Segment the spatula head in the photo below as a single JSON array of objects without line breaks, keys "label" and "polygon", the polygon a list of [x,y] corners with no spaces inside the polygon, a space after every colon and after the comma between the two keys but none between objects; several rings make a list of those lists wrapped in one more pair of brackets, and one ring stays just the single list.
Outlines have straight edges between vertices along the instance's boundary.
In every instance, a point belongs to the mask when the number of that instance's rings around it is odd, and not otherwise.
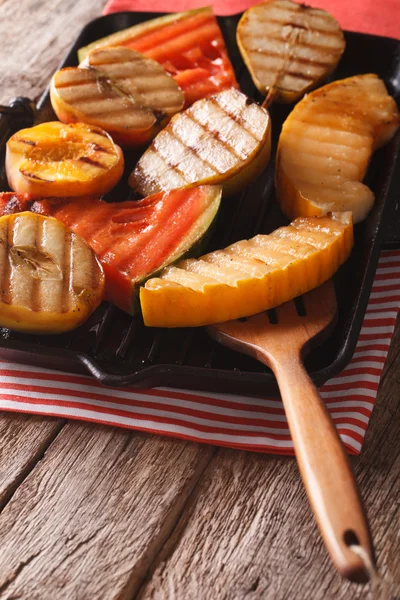
[{"label": "spatula head", "polygon": [[265,363],[269,364],[266,355],[275,357],[291,353],[306,353],[311,345],[320,343],[329,333],[334,325],[337,313],[336,295],[331,279],[321,286],[296,299],[286,303],[274,309],[249,317],[209,326],[208,331],[211,337],[226,346],[238,351],[252,356]]}]

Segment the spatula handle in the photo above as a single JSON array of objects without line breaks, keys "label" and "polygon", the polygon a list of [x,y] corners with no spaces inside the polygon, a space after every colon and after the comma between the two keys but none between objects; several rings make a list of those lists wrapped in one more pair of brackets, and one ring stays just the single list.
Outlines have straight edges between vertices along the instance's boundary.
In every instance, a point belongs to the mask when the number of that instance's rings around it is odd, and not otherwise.
[{"label": "spatula handle", "polygon": [[362,558],[350,549],[351,544],[361,546],[373,565],[373,554],[370,534],[358,490],[342,442],[319,394],[298,358],[294,360],[280,358],[279,362],[269,362],[276,375],[285,409],[299,467],[306,490],[322,535],[333,562],[341,575],[355,581],[368,581],[365,563]]}]

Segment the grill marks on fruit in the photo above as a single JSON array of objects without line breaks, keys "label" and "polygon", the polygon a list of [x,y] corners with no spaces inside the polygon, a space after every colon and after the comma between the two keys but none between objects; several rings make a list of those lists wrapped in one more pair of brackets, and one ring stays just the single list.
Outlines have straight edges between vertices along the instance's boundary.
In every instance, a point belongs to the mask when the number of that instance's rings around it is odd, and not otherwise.
[{"label": "grill marks on fruit", "polygon": [[70,81],[70,87],[65,85],[60,89],[58,83],[61,76],[56,73],[55,84],[61,98],[81,114],[83,119],[92,119],[106,128],[119,127],[150,127],[156,119],[152,113],[144,110],[140,104],[122,90],[115,84],[113,85],[105,76],[98,73],[93,69],[77,69],[73,75],[79,74],[86,82],[78,81],[77,88],[74,80]]},{"label": "grill marks on fruit", "polygon": [[32,140],[28,140],[20,138],[19,137],[19,142],[22,143],[32,146],[36,146],[36,142]]},{"label": "grill marks on fruit", "polygon": [[184,96],[173,78],[166,73],[163,67],[154,61],[130,49],[121,47],[115,48],[93,49],[88,56],[88,62],[77,68],[66,68],[56,73],[53,80],[55,88],[60,97],[85,120],[94,122],[112,133],[114,129],[148,129],[176,113],[183,107]]},{"label": "grill marks on fruit", "polygon": [[224,135],[221,131],[216,128],[215,123],[204,121],[202,122],[196,119],[196,116],[193,114],[188,114],[189,117],[195,125],[203,128],[207,135],[212,137],[237,159],[241,160],[243,158],[237,152],[234,147]]},{"label": "grill marks on fruit", "polygon": [[90,248],[86,243],[54,219],[46,219],[26,212],[1,222],[0,237],[0,273],[1,301],[5,304],[24,307],[35,312],[48,311],[66,313],[76,305],[76,296],[88,289],[96,289],[99,284],[102,274]]},{"label": "grill marks on fruit", "polygon": [[94,166],[104,169],[108,168],[107,167],[97,160],[95,160],[86,156],[82,157],[80,157],[79,160],[88,164]]},{"label": "grill marks on fruit", "polygon": [[269,235],[260,235],[250,240],[237,242],[223,250],[218,250],[204,256],[200,259],[192,259],[186,260],[164,270],[160,276],[161,281],[178,283],[195,290],[201,290],[204,285],[222,283],[234,287],[238,285],[238,280],[253,277],[263,277],[274,269],[282,269],[288,266],[298,254],[297,251],[298,247],[303,247],[307,256],[316,253],[332,241],[332,235],[339,235],[343,230],[343,225],[330,222],[329,226],[324,232],[311,227],[311,231],[298,231],[296,227],[292,225],[277,230]]},{"label": "grill marks on fruit", "polygon": [[247,160],[258,147],[268,127],[268,114],[255,104],[248,104],[246,97],[235,89],[230,89],[206,100],[200,100],[184,112],[174,117],[171,122],[155,139],[138,163],[131,177],[130,183],[143,195],[166,189],[187,185],[229,172],[242,162]]},{"label": "grill marks on fruit", "polygon": [[33,311],[38,312],[44,310],[58,310],[57,298],[59,289],[63,279],[62,265],[59,264],[59,258],[52,247],[54,243],[54,236],[57,236],[57,228],[62,232],[62,244],[65,228],[57,225],[49,232],[44,219],[37,218],[30,221],[25,216],[17,217],[14,222],[14,229],[13,244],[9,249],[12,267],[12,282],[10,303],[28,308]]},{"label": "grill marks on fruit", "polygon": [[[57,182],[60,178],[67,177],[73,172],[76,177],[83,179],[89,179],[113,167],[118,160],[112,141],[108,138],[106,143],[103,135],[99,128],[94,126],[81,124],[79,126],[82,130],[78,130],[78,125],[55,122],[46,124],[46,136],[38,132],[36,140],[32,141],[21,137],[27,132],[22,132],[21,136],[17,132],[8,143],[12,151],[22,154],[21,164],[19,170],[21,174],[30,179],[51,184]],[[25,146],[20,146],[21,138]]]},{"label": "grill marks on fruit", "polygon": [[2,302],[9,304],[11,301],[10,281],[11,271],[11,263],[9,253],[9,246],[10,232],[9,221],[3,221],[0,226],[0,284],[1,298]]},{"label": "grill marks on fruit", "polygon": [[32,179],[39,180],[37,181],[42,181],[50,183],[54,182],[54,180],[43,177],[31,172],[30,172],[26,169],[21,168],[20,170],[21,174]]},{"label": "grill marks on fruit", "polygon": [[344,37],[338,24],[332,16],[324,11],[307,7],[285,0],[275,0],[267,3],[257,5],[246,12],[238,27],[238,37],[248,65],[258,88],[264,93],[272,88],[300,95],[310,87],[332,71],[344,50],[345,44]]},{"label": "grill marks on fruit", "polygon": [[9,266],[9,276],[8,285],[4,281],[4,289],[8,298],[8,304],[22,304],[26,306],[31,305],[32,301],[33,283],[31,274],[33,269],[31,262],[27,262],[26,258],[29,253],[35,246],[37,232],[36,231],[37,225],[33,220],[26,228],[20,218],[16,217],[11,226],[12,218],[9,219],[8,242],[8,253],[6,260]]},{"label": "grill marks on fruit", "polygon": [[[205,173],[209,176],[219,173],[213,164],[199,156],[196,146],[190,146],[187,144],[183,143],[178,133],[172,127],[168,132],[154,143],[154,148],[166,165],[166,173],[170,167],[180,175],[184,183],[190,183],[200,177]],[[190,173],[190,178],[188,178],[188,170]]]},{"label": "grill marks on fruit", "polygon": [[62,305],[62,311],[67,312],[69,308],[69,300],[71,284],[71,274],[73,269],[72,258],[72,236],[74,235],[71,231],[67,230],[65,232],[65,242],[63,246],[63,250],[59,258],[62,269],[63,277],[62,282],[62,286],[60,292],[60,297]]},{"label": "grill marks on fruit", "polygon": [[[26,269],[31,273],[31,296],[30,301],[32,310],[36,311],[40,310],[42,305],[41,298],[40,279],[50,277],[53,282],[61,277],[60,269],[55,264],[51,257],[46,253],[42,253],[40,249],[40,242],[43,232],[42,224],[37,218],[34,236],[34,249],[32,252],[32,248],[27,248],[26,252],[22,254],[23,264]],[[51,276],[53,271],[53,278]]]},{"label": "grill marks on fruit", "polygon": [[[82,239],[71,232],[59,221],[53,218],[28,212],[22,212],[11,215],[3,216],[0,220],[0,326],[30,333],[59,333],[73,329],[82,323],[100,303],[104,294],[104,274],[99,262],[90,246]],[[4,205],[9,194],[0,194],[0,205]],[[51,202],[42,200],[44,207],[50,208]]]}]

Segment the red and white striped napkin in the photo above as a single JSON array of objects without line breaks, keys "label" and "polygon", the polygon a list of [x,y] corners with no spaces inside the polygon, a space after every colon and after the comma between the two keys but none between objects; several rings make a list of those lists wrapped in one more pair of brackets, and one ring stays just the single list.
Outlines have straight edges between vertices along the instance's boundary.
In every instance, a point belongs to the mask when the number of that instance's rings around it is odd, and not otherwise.
[{"label": "red and white striped napkin", "polygon": [[[129,388],[106,388],[89,376],[82,376],[4,361],[0,361],[0,410],[11,411],[71,418],[151,432],[194,441],[269,453],[292,454],[293,449],[281,400],[178,390],[166,388],[145,389]],[[379,383],[400,308],[400,251],[384,251],[380,258],[368,306],[354,357],[344,371],[323,386],[321,393],[349,452],[359,454],[376,398]]]}]

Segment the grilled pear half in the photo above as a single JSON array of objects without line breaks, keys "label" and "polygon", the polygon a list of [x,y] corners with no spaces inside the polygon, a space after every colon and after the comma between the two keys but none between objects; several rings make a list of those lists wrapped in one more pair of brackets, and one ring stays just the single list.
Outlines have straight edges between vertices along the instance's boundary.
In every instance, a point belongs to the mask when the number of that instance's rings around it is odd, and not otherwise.
[{"label": "grilled pear half", "polygon": [[52,79],[50,91],[51,102],[54,110],[61,121],[68,123],[80,121],[99,126],[110,134],[115,142],[127,148],[141,145],[149,141],[165,126],[172,116],[183,108],[185,96],[171,75],[158,63],[129,48],[119,47],[94,49],[90,51],[84,63],[78,67],[68,67],[56,72]]},{"label": "grilled pear half", "polygon": [[298,103],[283,125],[278,146],[275,178],[277,199],[283,211],[291,219],[299,216],[324,215],[331,211],[353,211],[353,220],[356,224],[366,218],[374,203],[374,194],[362,181],[366,172],[371,155],[378,148],[386,143],[395,133],[399,124],[399,113],[394,99],[389,96],[383,81],[373,74],[367,74],[336,81],[311,93]]},{"label": "grilled pear half", "polygon": [[295,102],[307,91],[316,86],[334,70],[345,49],[345,41],[341,28],[333,16],[323,10],[313,8],[287,0],[272,0],[254,6],[247,10],[240,19],[237,30],[237,42],[244,61],[256,86],[261,93],[281,102],[288,103]]},{"label": "grilled pear half", "polygon": [[224,249],[209,253],[198,259],[183,260],[162,270],[158,278],[149,279],[139,293],[145,325],[157,327],[181,327],[206,325],[252,315],[283,303],[320,285],[330,278],[350,254],[353,243],[353,233],[351,213],[338,213],[326,217],[297,219],[287,227],[281,227],[269,235],[259,235],[249,240],[239,241]]},{"label": "grilled pear half", "polygon": [[72,232],[56,219],[28,212],[0,217],[0,326],[23,332],[53,334],[68,331],[83,323],[97,307],[103,298],[105,280],[103,270],[95,254],[86,241]]},{"label": "grilled pear half", "polygon": [[236,89],[231,88],[208,99],[199,100],[184,112],[174,116],[166,128],[159,133],[137,164],[129,179],[129,185],[143,196],[188,186],[208,184],[222,184],[224,194],[229,195],[240,191],[262,172],[269,160],[271,143],[270,118],[266,110],[254,103],[250,103],[248,98]]}]

